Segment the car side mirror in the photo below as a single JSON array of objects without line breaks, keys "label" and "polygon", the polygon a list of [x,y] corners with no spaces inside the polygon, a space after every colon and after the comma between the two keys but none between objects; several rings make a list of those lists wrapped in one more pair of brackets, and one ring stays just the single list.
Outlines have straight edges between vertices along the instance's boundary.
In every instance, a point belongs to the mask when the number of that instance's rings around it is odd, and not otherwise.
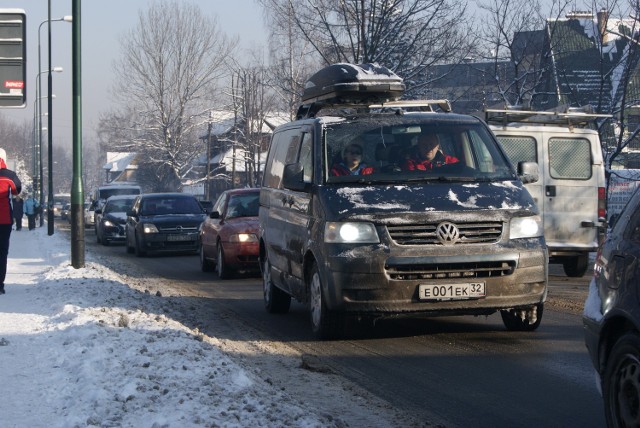
[{"label": "car side mirror", "polygon": [[132,210],[128,210],[126,214],[127,214],[128,217],[136,217],[137,215],[136,211]]},{"label": "car side mirror", "polygon": [[210,218],[213,219],[219,219],[220,217],[220,213],[217,211],[212,211],[209,215]]},{"label": "car side mirror", "polygon": [[305,183],[303,179],[304,175],[304,170],[301,164],[297,163],[285,165],[283,173],[283,186],[284,188],[296,191],[304,191],[307,189],[308,183]]},{"label": "car side mirror", "polygon": [[98,208],[99,209],[95,209],[94,213],[96,214],[100,214],[102,213],[102,209]]},{"label": "car side mirror", "polygon": [[528,162],[522,161],[518,162],[517,169],[517,173],[523,184],[534,183],[539,181],[539,175],[538,164],[535,162]]}]

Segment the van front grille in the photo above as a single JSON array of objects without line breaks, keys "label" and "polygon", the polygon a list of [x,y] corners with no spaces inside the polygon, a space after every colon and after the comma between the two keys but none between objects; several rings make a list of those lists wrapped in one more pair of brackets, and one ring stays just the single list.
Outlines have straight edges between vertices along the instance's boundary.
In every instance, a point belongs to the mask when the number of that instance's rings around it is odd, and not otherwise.
[{"label": "van front grille", "polygon": [[440,223],[413,225],[399,225],[387,226],[387,229],[393,241],[399,245],[450,245],[473,244],[485,244],[498,242],[502,234],[503,222],[467,222],[467,223],[454,223],[459,233],[457,239],[453,242],[444,243],[438,236],[437,230]]},{"label": "van front grille", "polygon": [[446,263],[440,264],[391,265],[385,266],[386,271],[392,280],[430,280],[453,279],[467,279],[497,277],[511,275],[515,269],[515,261],[494,261],[490,262]]}]

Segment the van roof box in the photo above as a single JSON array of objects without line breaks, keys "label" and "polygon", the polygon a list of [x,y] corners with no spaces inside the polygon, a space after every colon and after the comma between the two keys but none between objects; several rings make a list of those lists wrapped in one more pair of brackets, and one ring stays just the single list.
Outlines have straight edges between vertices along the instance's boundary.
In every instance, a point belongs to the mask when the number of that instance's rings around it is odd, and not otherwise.
[{"label": "van roof box", "polygon": [[298,111],[298,118],[305,117],[313,117],[322,108],[332,107],[367,106],[371,104],[378,104],[399,99],[405,91],[405,85],[403,79],[387,68],[376,64],[360,64],[338,63],[326,67],[312,75],[305,84],[301,105]]},{"label": "van roof box", "polygon": [[598,114],[594,113],[590,105],[580,107],[574,107],[560,106],[552,110],[539,111],[522,109],[515,107],[510,107],[503,109],[493,109],[489,108],[485,109],[485,121],[489,123],[506,125],[515,122],[536,124],[555,125],[575,127],[589,127],[596,119],[607,119],[612,118],[612,115],[606,114]]}]

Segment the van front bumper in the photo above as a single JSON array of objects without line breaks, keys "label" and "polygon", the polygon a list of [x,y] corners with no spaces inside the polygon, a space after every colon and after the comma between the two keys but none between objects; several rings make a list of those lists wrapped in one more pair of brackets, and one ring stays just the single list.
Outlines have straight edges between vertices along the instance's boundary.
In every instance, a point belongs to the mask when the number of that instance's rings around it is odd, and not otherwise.
[{"label": "van front bumper", "polygon": [[[409,313],[423,313],[427,315],[489,314],[501,309],[528,306],[544,302],[547,294],[548,254],[542,245],[535,248],[475,254],[393,257],[369,250],[366,258],[354,257],[353,252],[335,254],[328,259],[328,268],[325,272],[327,304],[330,310],[358,313],[394,314]],[[485,285],[485,296],[480,298],[452,300],[424,300],[419,298],[419,285],[424,284],[449,285],[482,281]]]}]

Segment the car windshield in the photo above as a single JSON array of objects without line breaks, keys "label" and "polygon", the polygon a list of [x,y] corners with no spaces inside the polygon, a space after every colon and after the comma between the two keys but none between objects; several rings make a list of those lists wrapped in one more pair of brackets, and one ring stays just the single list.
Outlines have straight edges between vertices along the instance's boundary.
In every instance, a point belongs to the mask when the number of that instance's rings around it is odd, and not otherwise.
[{"label": "car windshield", "polygon": [[233,195],[230,198],[227,209],[227,218],[240,217],[253,217],[258,216],[259,204],[259,193],[249,193]]},{"label": "car windshield", "polygon": [[454,115],[415,113],[407,113],[403,115],[379,115],[326,123],[324,135],[326,163],[325,182],[352,182],[356,181],[370,183],[380,182],[445,181],[494,181],[512,180],[516,178],[512,168],[487,129],[479,120]]},{"label": "car windshield", "polygon": [[107,213],[122,212],[126,212],[131,209],[133,203],[133,199],[124,199],[120,200],[112,200],[108,201],[104,208],[103,212],[106,214]]},{"label": "car windshield", "polygon": [[187,214],[203,214],[202,208],[195,198],[167,196],[165,197],[154,197],[142,200],[141,213],[143,215],[164,215]]}]

